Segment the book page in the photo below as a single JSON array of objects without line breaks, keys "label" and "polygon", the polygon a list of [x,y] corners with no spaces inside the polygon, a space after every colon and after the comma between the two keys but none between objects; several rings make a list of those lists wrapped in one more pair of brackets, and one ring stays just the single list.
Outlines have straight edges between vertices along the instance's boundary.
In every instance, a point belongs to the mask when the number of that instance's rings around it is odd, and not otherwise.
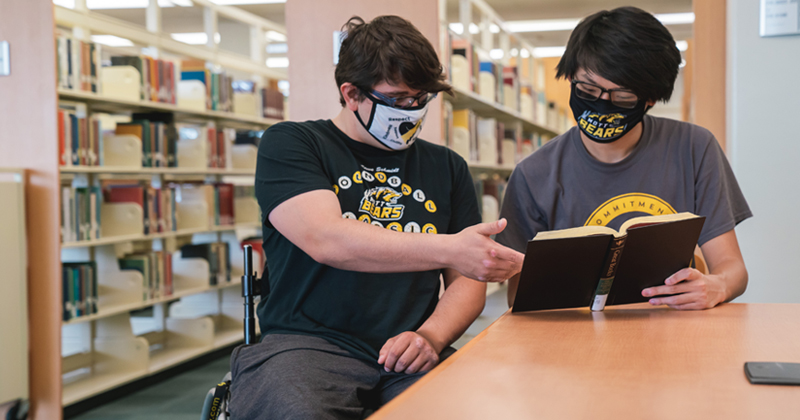
[{"label": "book page", "polygon": [[628,229],[636,227],[640,225],[647,225],[665,223],[700,217],[689,212],[682,212],[682,213],[654,216],[646,216],[633,218],[623,223],[620,229],[620,235],[624,235]]},{"label": "book page", "polygon": [[617,236],[617,232],[611,228],[603,226],[583,226],[581,227],[550,231],[538,232],[532,240],[542,240],[562,238],[583,237],[597,235],[612,235]]}]

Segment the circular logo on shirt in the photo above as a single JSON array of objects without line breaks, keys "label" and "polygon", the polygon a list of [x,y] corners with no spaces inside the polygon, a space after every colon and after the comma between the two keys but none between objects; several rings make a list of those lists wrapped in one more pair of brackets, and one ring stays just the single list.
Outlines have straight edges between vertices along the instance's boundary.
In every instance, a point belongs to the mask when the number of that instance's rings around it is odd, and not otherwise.
[{"label": "circular logo on shirt", "polygon": [[363,171],[362,174],[362,178],[367,182],[371,182],[375,179],[372,174],[366,171]]},{"label": "circular logo on shirt", "polygon": [[358,171],[354,173],[352,178],[355,183],[359,183],[360,185],[362,182],[362,180],[361,173]]},{"label": "circular logo on shirt", "polygon": [[421,228],[419,224],[413,221],[406,224],[403,230],[404,232],[419,233],[421,232]]},{"label": "circular logo on shirt", "polygon": [[358,217],[359,222],[360,221],[366,223],[371,223],[371,220],[369,216],[365,214],[364,214]]},{"label": "circular logo on shirt", "polygon": [[419,189],[416,189],[413,194],[413,198],[417,201],[421,203],[425,201],[426,197],[423,191]]},{"label": "circular logo on shirt", "polygon": [[402,184],[401,191],[403,194],[407,196],[411,194],[412,192],[412,188],[406,184]]},{"label": "circular logo on shirt", "polygon": [[383,183],[386,182],[387,178],[386,174],[382,172],[377,172],[375,173],[375,177],[379,182]]},{"label": "circular logo on shirt", "polygon": [[394,230],[392,231],[402,232],[403,230],[402,226],[400,223],[396,222],[393,222],[388,225],[387,224],[387,229]]},{"label": "circular logo on shirt", "polygon": [[357,218],[354,213],[350,212],[345,212],[344,214],[343,212],[342,218],[352,219],[353,220],[357,220]]},{"label": "circular logo on shirt", "polygon": [[610,199],[601,205],[589,216],[584,225],[587,226],[606,226],[617,217],[629,213],[642,213],[653,215],[676,214],[675,209],[666,201],[654,195],[636,192],[616,196]]},{"label": "circular logo on shirt", "polygon": [[382,228],[383,228],[383,224],[376,220],[371,222],[371,225],[376,226]]},{"label": "circular logo on shirt", "polygon": [[431,213],[435,213],[437,208],[436,207],[432,200],[429,200],[425,202],[425,209]]},{"label": "circular logo on shirt", "polygon": [[401,179],[397,176],[393,176],[388,179],[388,181],[389,185],[395,188],[399,187],[401,183]]},{"label": "circular logo on shirt", "polygon": [[437,233],[437,230],[435,226],[431,223],[428,223],[423,226],[422,230],[424,233],[435,234]]},{"label": "circular logo on shirt", "polygon": [[338,185],[343,189],[348,189],[352,186],[352,182],[351,179],[346,176],[341,176],[338,180]]}]

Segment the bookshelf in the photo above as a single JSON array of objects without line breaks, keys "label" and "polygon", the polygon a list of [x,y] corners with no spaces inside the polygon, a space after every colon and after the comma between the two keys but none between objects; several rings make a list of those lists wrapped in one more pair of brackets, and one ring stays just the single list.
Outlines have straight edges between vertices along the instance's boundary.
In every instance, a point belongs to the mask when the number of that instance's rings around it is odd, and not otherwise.
[{"label": "bookshelf", "polygon": [[523,116],[519,111],[493,101],[490,101],[476,93],[460,89],[454,89],[455,93],[454,97],[445,97],[452,105],[454,110],[470,109],[480,116],[487,118],[494,118],[498,120],[512,124],[520,123],[524,132],[533,132],[547,136],[554,137],[559,134],[558,129],[541,125]]},{"label": "bookshelf", "polygon": [[[159,83],[158,100],[104,91],[115,71],[108,72],[97,63],[96,82],[90,90],[79,84],[73,89],[63,88],[60,78],[56,91],[59,101],[82,104],[88,122],[97,114],[100,134],[90,141],[86,154],[99,149],[92,161],[62,162],[57,171],[62,190],[90,190],[97,205],[95,234],[59,241],[63,267],[87,266],[86,271],[72,271],[67,282],[66,267],[53,287],[63,290],[65,310],[59,326],[61,341],[60,355],[61,406],[70,405],[241,341],[243,337],[240,279],[243,274],[241,240],[261,234],[258,205],[254,198],[230,195],[231,211],[225,214],[230,222],[222,222],[222,193],[216,188],[220,185],[253,186],[256,147],[239,147],[223,129],[262,130],[282,120],[267,117],[267,106],[253,102],[255,109],[240,110],[235,97],[228,98],[232,106],[212,109],[210,104],[191,106],[181,104],[177,80],[169,89],[172,99],[162,100]],[[204,62],[212,74],[224,67],[225,74],[263,86],[288,77],[286,71],[265,66],[266,33],[271,30],[285,35],[285,28],[236,8],[221,6],[206,0],[194,0],[194,7],[202,8],[206,34],[213,40],[219,18],[250,26],[250,55],[242,55],[223,50],[213,41],[205,45],[189,45],[176,41],[161,31],[160,9],[156,1],[149,4],[144,27],[87,10],[85,1],[77,0],[74,10],[54,5],[57,34],[88,43],[92,34],[107,34],[127,39],[139,46],[131,49],[102,47],[113,56],[130,55],[175,61],[193,59]],[[151,165],[143,136],[137,138],[142,145],[131,153],[131,135],[115,131],[115,124],[130,123],[134,113],[158,113],[171,115],[165,129],[176,123],[175,148],[170,151],[178,163],[157,165],[154,152]],[[117,186],[143,188],[148,204],[147,190],[175,189],[173,226],[153,228],[147,204],[105,201],[107,189]],[[177,197],[184,185],[214,186],[213,198],[182,203]],[[200,133],[214,128],[214,137],[191,138],[185,143],[180,127],[197,126]],[[122,266],[122,260],[143,257],[155,268],[140,270]],[[213,258],[181,254],[189,247],[210,247],[214,244]],[[157,200],[158,218],[168,217],[163,202]],[[79,313],[67,306],[66,302],[83,305]],[[159,150],[166,156],[169,147],[165,141]],[[213,96],[215,83],[204,84]],[[76,146],[59,138],[61,147]],[[59,205],[62,220],[66,217],[63,203]],[[142,80],[141,97],[148,95]],[[179,69],[174,74],[181,80],[183,75]]]},{"label": "bookshelf", "polygon": [[533,56],[533,47],[507,28],[506,24],[484,0],[458,0],[457,19],[447,19],[447,1],[440,0],[440,47],[443,62],[454,90],[454,96],[443,95],[443,131],[446,144],[466,160],[471,171],[484,223],[498,219],[507,180],[518,162],[567,129],[559,113],[545,102],[543,61]]},{"label": "bookshelf", "polygon": [[214,120],[222,124],[248,128],[268,126],[280,122],[280,120],[268,118],[261,118],[233,113],[209,110],[202,111],[183,108],[172,104],[147,101],[136,101],[104,97],[95,93],[62,89],[58,89],[59,98],[89,103],[95,111],[116,112],[122,111],[135,112],[169,112],[180,118],[185,119]]}]

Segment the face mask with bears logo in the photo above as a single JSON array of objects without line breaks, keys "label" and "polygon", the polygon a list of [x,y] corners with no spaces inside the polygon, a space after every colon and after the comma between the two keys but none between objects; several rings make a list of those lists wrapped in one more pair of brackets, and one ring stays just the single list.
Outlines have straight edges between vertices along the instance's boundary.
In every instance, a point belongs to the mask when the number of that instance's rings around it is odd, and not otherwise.
[{"label": "face mask with bears logo", "polygon": [[369,121],[365,123],[356,109],[355,115],[364,128],[377,140],[386,147],[396,151],[405,150],[413,144],[422,128],[427,111],[427,104],[421,107],[400,109],[391,107],[372,99],[373,106]]},{"label": "face mask with bears logo", "polygon": [[643,118],[648,109],[645,101],[640,99],[634,108],[624,108],[613,104],[610,100],[598,99],[594,101],[588,101],[577,96],[575,91],[577,87],[573,83],[570,99],[570,107],[581,131],[590,139],[599,143],[610,143],[620,138],[636,126]]}]

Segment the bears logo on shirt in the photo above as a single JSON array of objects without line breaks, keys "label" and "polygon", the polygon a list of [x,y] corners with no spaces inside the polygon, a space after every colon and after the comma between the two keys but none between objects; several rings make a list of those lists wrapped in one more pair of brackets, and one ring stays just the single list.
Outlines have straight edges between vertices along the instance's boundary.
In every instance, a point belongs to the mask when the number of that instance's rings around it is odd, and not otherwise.
[{"label": "bears logo on shirt", "polygon": [[405,206],[401,204],[397,204],[397,200],[404,195],[388,186],[380,186],[366,190],[359,206],[359,211],[370,215],[373,219],[386,221],[391,220],[397,220],[402,218]]}]

